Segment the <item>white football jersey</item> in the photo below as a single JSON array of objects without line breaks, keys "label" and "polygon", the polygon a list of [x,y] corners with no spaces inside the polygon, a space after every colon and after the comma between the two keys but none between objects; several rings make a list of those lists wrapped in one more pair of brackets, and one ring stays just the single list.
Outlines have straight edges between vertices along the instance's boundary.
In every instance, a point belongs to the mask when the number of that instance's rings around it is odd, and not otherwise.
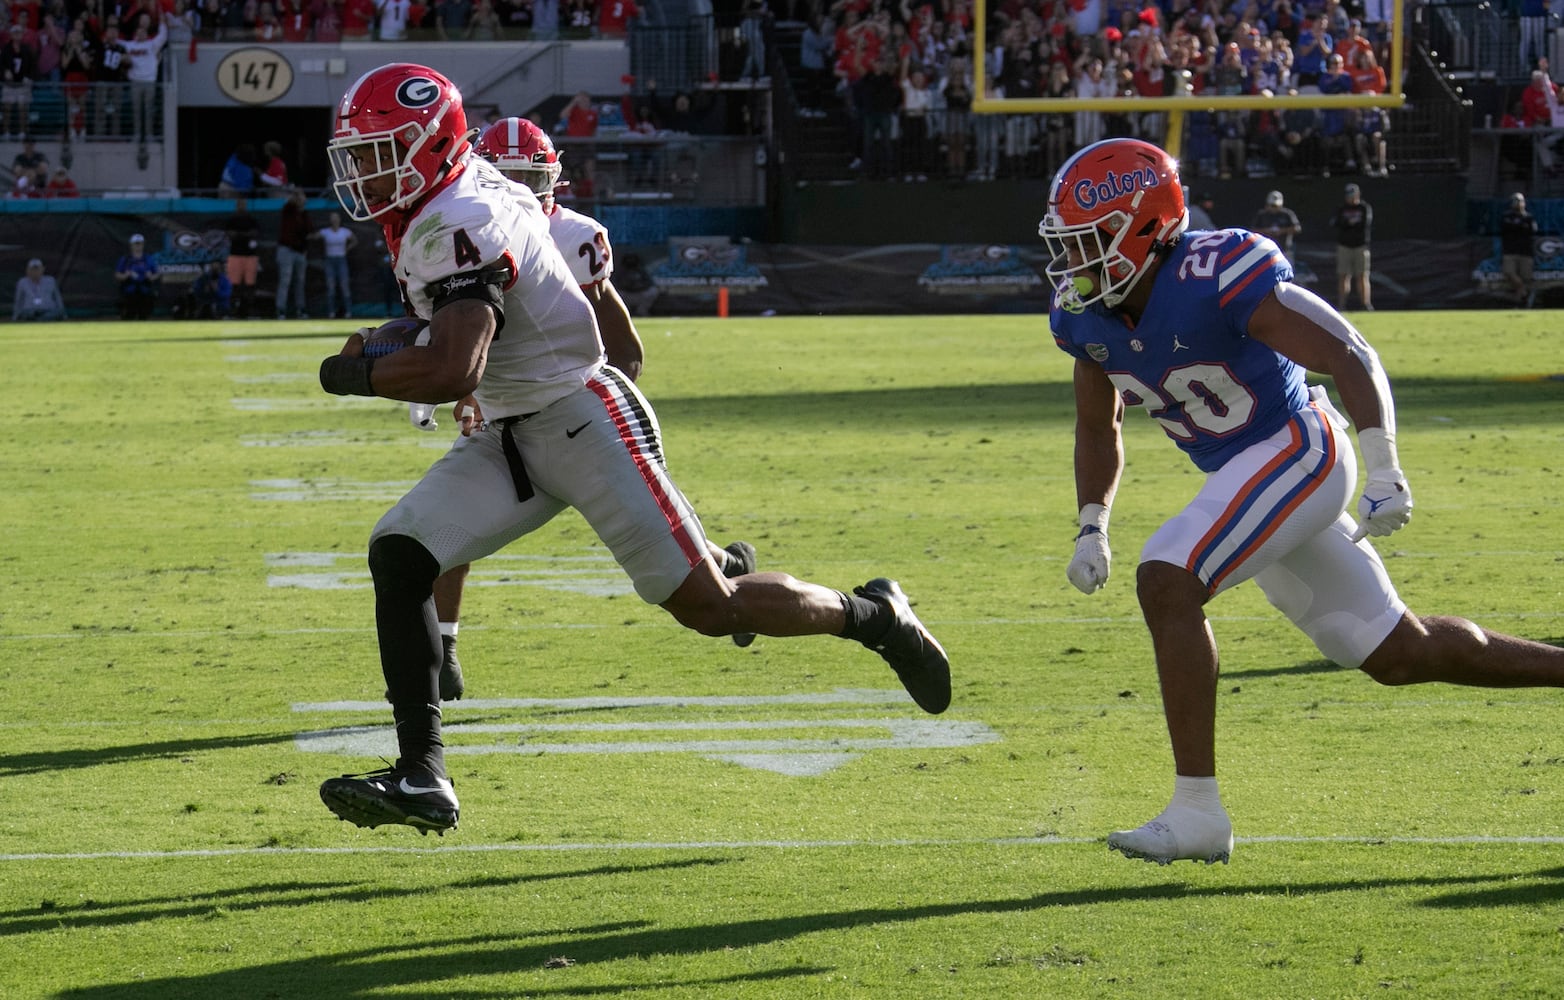
[{"label": "white football jersey", "polygon": [[610,279],[613,271],[612,252],[606,228],[595,219],[560,205],[556,202],[548,216],[552,238],[579,284],[584,287]]},{"label": "white football jersey", "polygon": [[461,174],[427,200],[407,222],[397,246],[394,272],[416,316],[431,319],[434,298],[482,280],[479,275],[499,268],[511,274],[501,305],[505,321],[489,346],[485,370],[475,394],[486,420],[537,412],[583,386],[606,361],[593,310],[553,240],[547,220],[536,197],[522,185],[512,183],[488,162],[470,155]]}]

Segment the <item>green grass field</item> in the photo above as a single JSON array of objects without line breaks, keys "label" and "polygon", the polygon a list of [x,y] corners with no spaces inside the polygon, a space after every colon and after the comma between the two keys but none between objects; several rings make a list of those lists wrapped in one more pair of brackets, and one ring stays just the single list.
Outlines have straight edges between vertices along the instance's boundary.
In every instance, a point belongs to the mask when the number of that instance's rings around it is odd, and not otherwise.
[{"label": "green grass field", "polygon": [[[944,717],[922,716],[876,656],[838,639],[761,639],[747,651],[687,632],[638,599],[573,513],[474,569],[460,645],[470,692],[445,717],[463,822],[444,839],[340,824],[317,799],[319,781],[392,755],[363,557],[370,526],[450,439],[410,429],[401,404],[324,396],[314,372],[347,332],[329,323],[8,325],[0,335],[13,413],[0,465],[0,680],[0,996],[7,998],[551,998],[1556,997],[1564,994],[1564,715],[1560,692],[1383,687],[1326,662],[1247,585],[1210,608],[1224,660],[1219,726],[1220,777],[1239,840],[1231,866],[1149,865],[1108,853],[1102,837],[1155,815],[1169,796],[1172,770],[1132,572],[1141,541],[1195,490],[1199,474],[1143,415],[1131,414],[1109,589],[1086,599],[1064,579],[1074,528],[1069,360],[1054,348],[1040,316],[904,319],[645,319],[646,390],[659,409],[670,467],[716,540],[751,539],[766,567],[844,588],[881,574],[899,578],[952,656],[956,701]],[[1400,398],[1400,448],[1418,503],[1411,526],[1379,546],[1409,604],[1555,643],[1564,635],[1564,380],[1556,314],[1466,312],[1362,315]]]}]

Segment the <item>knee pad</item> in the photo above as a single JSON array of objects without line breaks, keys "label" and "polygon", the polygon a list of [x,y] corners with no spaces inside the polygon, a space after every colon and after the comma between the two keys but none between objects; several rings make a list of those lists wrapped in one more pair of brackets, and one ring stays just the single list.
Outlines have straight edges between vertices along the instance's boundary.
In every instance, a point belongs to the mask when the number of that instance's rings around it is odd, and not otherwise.
[{"label": "knee pad", "polygon": [[376,537],[369,546],[368,564],[377,594],[392,592],[415,592],[427,595],[432,592],[432,584],[439,574],[439,562],[422,544],[409,536],[392,534]]}]

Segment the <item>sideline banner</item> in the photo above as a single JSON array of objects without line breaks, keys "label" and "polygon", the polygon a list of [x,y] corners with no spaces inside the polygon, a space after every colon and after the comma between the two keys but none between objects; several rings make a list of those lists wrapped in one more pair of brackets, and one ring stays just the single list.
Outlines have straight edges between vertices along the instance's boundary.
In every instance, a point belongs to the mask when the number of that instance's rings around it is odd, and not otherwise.
[{"label": "sideline banner", "polygon": [[[769,315],[1046,313],[1051,295],[1043,275],[1047,262],[1044,247],[1000,244],[928,244],[867,247],[769,244],[747,244],[730,259],[745,268],[742,282],[735,278],[732,314]],[[1373,243],[1371,273],[1378,310],[1493,308],[1511,304],[1500,296],[1498,242],[1489,236],[1458,240],[1398,240]],[[655,314],[672,315],[714,312],[715,288],[725,284],[719,273],[705,272],[698,281],[665,281],[664,274],[682,274],[681,258],[688,254],[688,241],[675,241],[670,246],[637,248],[663,293],[652,308]],[[1337,297],[1335,243],[1299,243],[1296,254],[1297,281],[1331,302]],[[1537,241],[1536,281],[1538,305],[1564,304],[1564,240],[1544,236]],[[709,266],[710,255],[702,255],[700,266]]]},{"label": "sideline banner", "polygon": [[[1050,294],[1043,275],[1047,257],[1042,245],[910,243],[874,246],[763,244],[715,236],[676,238],[657,246],[615,246],[619,264],[638,253],[659,291],[651,312],[660,315],[713,315],[718,288],[730,289],[733,315],[864,315],[1046,313]],[[205,213],[0,213],[0,287],[11,292],[30,258],[39,257],[58,282],[71,318],[113,318],[119,296],[112,272],[132,233],[142,233],[162,266],[164,286],[154,316],[164,319],[206,260],[222,260],[228,251],[220,214]],[[1374,301],[1379,310],[1493,308],[1511,304],[1502,294],[1496,238],[1473,237],[1464,239],[1376,241],[1371,248]],[[350,224],[358,239],[349,259],[356,318],[367,320],[401,313],[377,225]],[[1564,305],[1564,239],[1546,235],[1536,242],[1537,305]],[[1335,300],[1335,246],[1330,243],[1301,243],[1297,249],[1299,281],[1329,300]],[[255,315],[271,317],[276,286],[276,212],[256,212],[263,238]],[[321,255],[311,248],[305,295],[312,316],[324,317],[326,306]],[[324,225],[327,213],[311,210],[312,223]]]}]

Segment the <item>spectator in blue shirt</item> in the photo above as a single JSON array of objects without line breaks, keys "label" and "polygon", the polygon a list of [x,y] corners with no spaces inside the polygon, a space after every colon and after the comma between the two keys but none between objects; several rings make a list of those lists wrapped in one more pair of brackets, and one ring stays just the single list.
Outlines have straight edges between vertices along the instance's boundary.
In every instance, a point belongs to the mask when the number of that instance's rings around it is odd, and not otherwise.
[{"label": "spectator in blue shirt", "polygon": [[138,233],[130,236],[128,253],[120,257],[115,267],[115,278],[119,285],[119,305],[121,319],[142,320],[150,318],[157,299],[161,278],[156,257],[145,252],[145,237]]},{"label": "spectator in blue shirt", "polygon": [[813,116],[817,113],[823,116],[823,110],[832,88],[832,68],[834,61],[834,37],[827,31],[820,14],[812,14],[800,40],[800,66],[804,72],[804,88],[800,96],[805,110]]},{"label": "spectator in blue shirt", "polygon": [[1320,77],[1326,68],[1327,61],[1334,48],[1334,41],[1329,32],[1329,16],[1322,14],[1311,23],[1306,24],[1299,34],[1295,53],[1294,68],[1299,89],[1317,85]]},{"label": "spectator in blue shirt", "polygon": [[1546,57],[1546,34],[1548,27],[1550,4],[1549,0],[1521,0],[1519,14],[1520,39],[1519,44],[1519,54],[1525,67],[1530,70],[1539,66],[1538,60]]},{"label": "spectator in blue shirt", "polygon": [[231,311],[232,297],[232,284],[227,275],[222,261],[214,260],[208,262],[191,284],[189,319],[226,319]]},{"label": "spectator in blue shirt", "polygon": [[223,168],[219,184],[219,193],[225,197],[245,198],[253,195],[256,185],[256,171],[254,165],[256,158],[255,147],[249,143],[243,143],[238,146],[228,159]]},{"label": "spectator in blue shirt", "polygon": [[[1355,112],[1339,108],[1322,109],[1320,129],[1324,144],[1324,165],[1327,176],[1330,168],[1338,168],[1343,165],[1350,171],[1356,169],[1349,122],[1356,119]],[[1328,59],[1326,69],[1319,78],[1318,87],[1322,95],[1352,93],[1352,77],[1344,70],[1342,56],[1333,53]]]}]

